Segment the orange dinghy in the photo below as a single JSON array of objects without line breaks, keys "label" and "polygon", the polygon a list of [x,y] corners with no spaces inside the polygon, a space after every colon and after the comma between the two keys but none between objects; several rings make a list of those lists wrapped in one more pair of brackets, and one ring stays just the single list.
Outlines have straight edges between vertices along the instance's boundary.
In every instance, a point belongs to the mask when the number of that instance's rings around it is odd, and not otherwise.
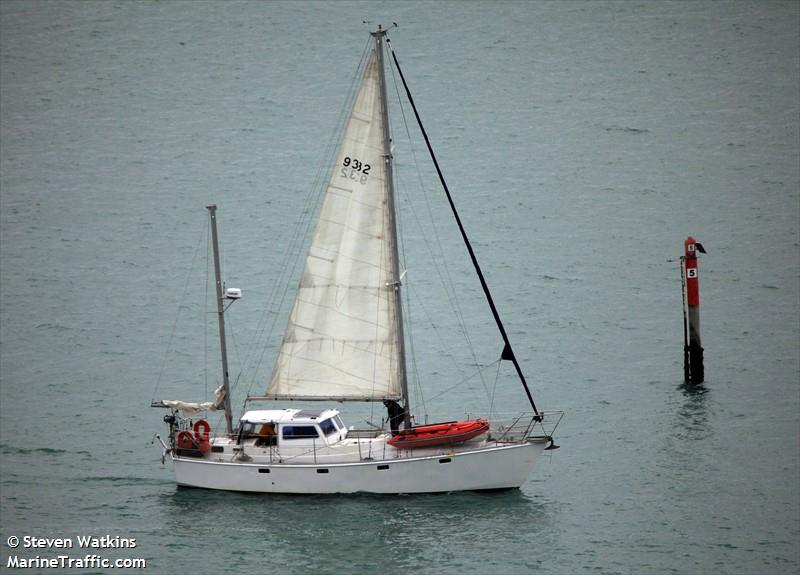
[{"label": "orange dinghy", "polygon": [[489,421],[483,418],[479,418],[475,420],[451,422],[413,427],[413,428],[401,431],[386,443],[396,448],[410,448],[434,446],[466,441],[489,431]]}]

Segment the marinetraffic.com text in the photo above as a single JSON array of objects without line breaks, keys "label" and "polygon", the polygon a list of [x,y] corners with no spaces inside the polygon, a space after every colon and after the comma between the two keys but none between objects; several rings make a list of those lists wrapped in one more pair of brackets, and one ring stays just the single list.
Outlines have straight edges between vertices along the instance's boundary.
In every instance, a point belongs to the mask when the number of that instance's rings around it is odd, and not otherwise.
[{"label": "marinetraffic.com text", "polygon": [[[137,549],[136,539],[107,535],[100,536],[80,535],[73,537],[61,537],[51,538],[26,535],[21,537],[11,535],[5,540],[10,553],[4,563],[7,569],[141,569],[148,567],[144,558],[111,558],[97,553],[102,550]],[[51,551],[50,555],[29,555],[18,553],[18,550],[36,551],[41,550]],[[78,556],[56,552],[56,550],[82,550],[82,555]]]}]

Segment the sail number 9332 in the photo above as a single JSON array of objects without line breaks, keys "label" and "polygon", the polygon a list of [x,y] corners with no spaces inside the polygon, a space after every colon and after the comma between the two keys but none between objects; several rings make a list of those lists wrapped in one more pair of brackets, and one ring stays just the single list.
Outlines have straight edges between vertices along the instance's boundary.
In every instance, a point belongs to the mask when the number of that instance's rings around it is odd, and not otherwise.
[{"label": "sail number 9332", "polygon": [[371,165],[363,162],[357,159],[348,156],[344,157],[340,171],[340,177],[359,182],[361,184],[366,184],[370,173]]}]

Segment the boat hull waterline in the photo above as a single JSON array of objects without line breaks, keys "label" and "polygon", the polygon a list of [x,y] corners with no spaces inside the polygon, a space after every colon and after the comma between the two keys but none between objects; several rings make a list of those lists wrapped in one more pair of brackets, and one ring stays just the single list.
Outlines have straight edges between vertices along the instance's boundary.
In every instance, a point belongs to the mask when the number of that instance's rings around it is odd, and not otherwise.
[{"label": "boat hull waterline", "polygon": [[312,464],[266,464],[216,461],[178,457],[173,458],[176,481],[182,486],[245,492],[307,494],[364,493],[390,494],[409,493],[427,493],[518,488],[526,481],[538,458],[549,442],[546,438],[530,438],[527,442],[493,446],[461,452],[441,453],[404,458],[318,465]]}]

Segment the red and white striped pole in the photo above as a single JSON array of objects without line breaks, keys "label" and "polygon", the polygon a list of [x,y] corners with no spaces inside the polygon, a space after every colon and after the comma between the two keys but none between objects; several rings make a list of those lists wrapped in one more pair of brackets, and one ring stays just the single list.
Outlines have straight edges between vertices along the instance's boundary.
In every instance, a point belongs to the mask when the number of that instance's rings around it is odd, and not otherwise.
[{"label": "red and white striped pole", "polygon": [[699,287],[699,276],[697,252],[706,253],[702,245],[689,235],[684,243],[685,255],[681,258],[684,299],[684,375],[686,383],[702,383],[704,379],[703,352],[700,336],[700,323],[699,310],[700,306]]}]

